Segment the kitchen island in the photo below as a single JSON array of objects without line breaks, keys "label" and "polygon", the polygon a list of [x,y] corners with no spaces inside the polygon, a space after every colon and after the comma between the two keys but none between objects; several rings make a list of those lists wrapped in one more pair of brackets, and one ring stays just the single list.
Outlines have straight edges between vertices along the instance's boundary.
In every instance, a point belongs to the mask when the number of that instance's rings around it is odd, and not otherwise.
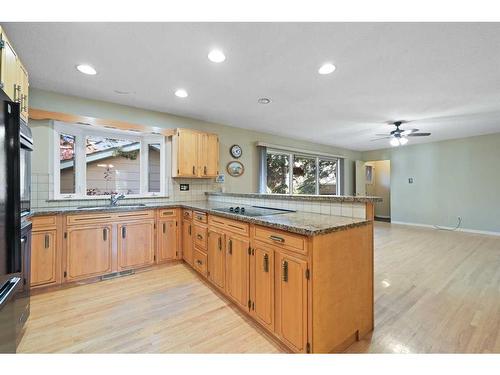
[{"label": "kitchen island", "polygon": [[[207,284],[249,316],[290,351],[302,353],[341,352],[353,342],[373,330],[373,217],[353,217],[354,209],[349,217],[299,211],[253,217],[227,212],[219,212],[221,208],[234,206],[240,203],[214,201],[210,199],[206,201],[172,203],[131,207],[102,207],[90,209],[63,208],[41,209],[33,212],[34,236],[34,253],[47,254],[47,248],[54,247],[50,261],[40,261],[43,255],[35,256],[32,271],[36,278],[38,274],[46,274],[53,282],[37,284],[41,286],[70,284],[79,281],[129,273],[159,263],[183,260],[196,271]],[[50,264],[54,271],[48,272],[45,268]]]}]

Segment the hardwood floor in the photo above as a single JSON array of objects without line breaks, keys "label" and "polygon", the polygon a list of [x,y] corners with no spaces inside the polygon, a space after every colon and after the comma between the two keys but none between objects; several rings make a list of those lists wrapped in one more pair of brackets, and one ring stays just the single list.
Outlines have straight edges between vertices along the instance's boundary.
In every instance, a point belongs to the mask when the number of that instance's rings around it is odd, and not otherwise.
[{"label": "hardwood floor", "polygon": [[[183,264],[177,264],[117,279],[32,296],[32,310],[25,335],[20,344],[19,352],[113,353],[157,352],[194,353],[276,353],[282,350],[248,319],[214,292]],[[496,237],[441,231],[383,223],[375,223],[375,330],[373,334],[350,347],[346,352],[353,353],[372,352],[376,353],[487,352],[500,353],[500,238]]]}]

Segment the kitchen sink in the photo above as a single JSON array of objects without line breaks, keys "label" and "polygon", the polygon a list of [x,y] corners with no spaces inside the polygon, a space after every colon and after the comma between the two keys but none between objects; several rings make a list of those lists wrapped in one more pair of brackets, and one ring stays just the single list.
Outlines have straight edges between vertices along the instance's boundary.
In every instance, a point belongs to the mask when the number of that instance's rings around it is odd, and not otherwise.
[{"label": "kitchen sink", "polygon": [[118,205],[114,206],[107,205],[109,206],[85,206],[77,207],[78,210],[94,210],[112,208],[125,208],[123,209],[132,208],[144,207],[147,205],[143,204],[126,204],[122,205]]}]

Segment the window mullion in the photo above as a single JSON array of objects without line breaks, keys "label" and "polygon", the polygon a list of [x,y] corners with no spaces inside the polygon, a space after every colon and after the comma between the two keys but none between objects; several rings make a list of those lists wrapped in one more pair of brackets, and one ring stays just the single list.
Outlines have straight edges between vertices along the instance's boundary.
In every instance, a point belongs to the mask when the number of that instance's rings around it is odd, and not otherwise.
[{"label": "window mullion", "polygon": [[290,159],[289,178],[289,194],[292,195],[293,193],[293,174],[294,158],[294,154],[290,153],[289,155]]},{"label": "window mullion", "polygon": [[75,134],[76,153],[75,162],[75,182],[76,180],[75,195],[78,197],[86,197],[86,150],[85,145],[86,139],[85,135],[79,132],[80,133]]},{"label": "window mullion", "polygon": [[319,177],[320,173],[319,168],[319,157],[316,157],[316,189],[316,195],[319,195]]}]

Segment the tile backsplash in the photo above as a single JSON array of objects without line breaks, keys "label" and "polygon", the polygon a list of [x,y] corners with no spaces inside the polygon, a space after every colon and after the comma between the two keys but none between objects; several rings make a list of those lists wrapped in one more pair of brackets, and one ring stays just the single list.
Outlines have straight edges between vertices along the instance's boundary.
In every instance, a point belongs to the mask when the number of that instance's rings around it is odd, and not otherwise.
[{"label": "tile backsplash", "polygon": [[[220,185],[211,180],[185,179],[170,179],[168,187],[168,197],[131,198],[126,200],[129,203],[156,203],[182,201],[206,200],[205,192],[220,190]],[[42,208],[84,206],[105,205],[109,204],[109,199],[105,198],[101,199],[72,199],[66,200],[62,199],[54,200],[54,187],[52,175],[48,174],[39,174],[33,173],[31,183],[31,205],[33,209]],[[188,183],[190,187],[189,191],[180,191],[180,184]]]}]

